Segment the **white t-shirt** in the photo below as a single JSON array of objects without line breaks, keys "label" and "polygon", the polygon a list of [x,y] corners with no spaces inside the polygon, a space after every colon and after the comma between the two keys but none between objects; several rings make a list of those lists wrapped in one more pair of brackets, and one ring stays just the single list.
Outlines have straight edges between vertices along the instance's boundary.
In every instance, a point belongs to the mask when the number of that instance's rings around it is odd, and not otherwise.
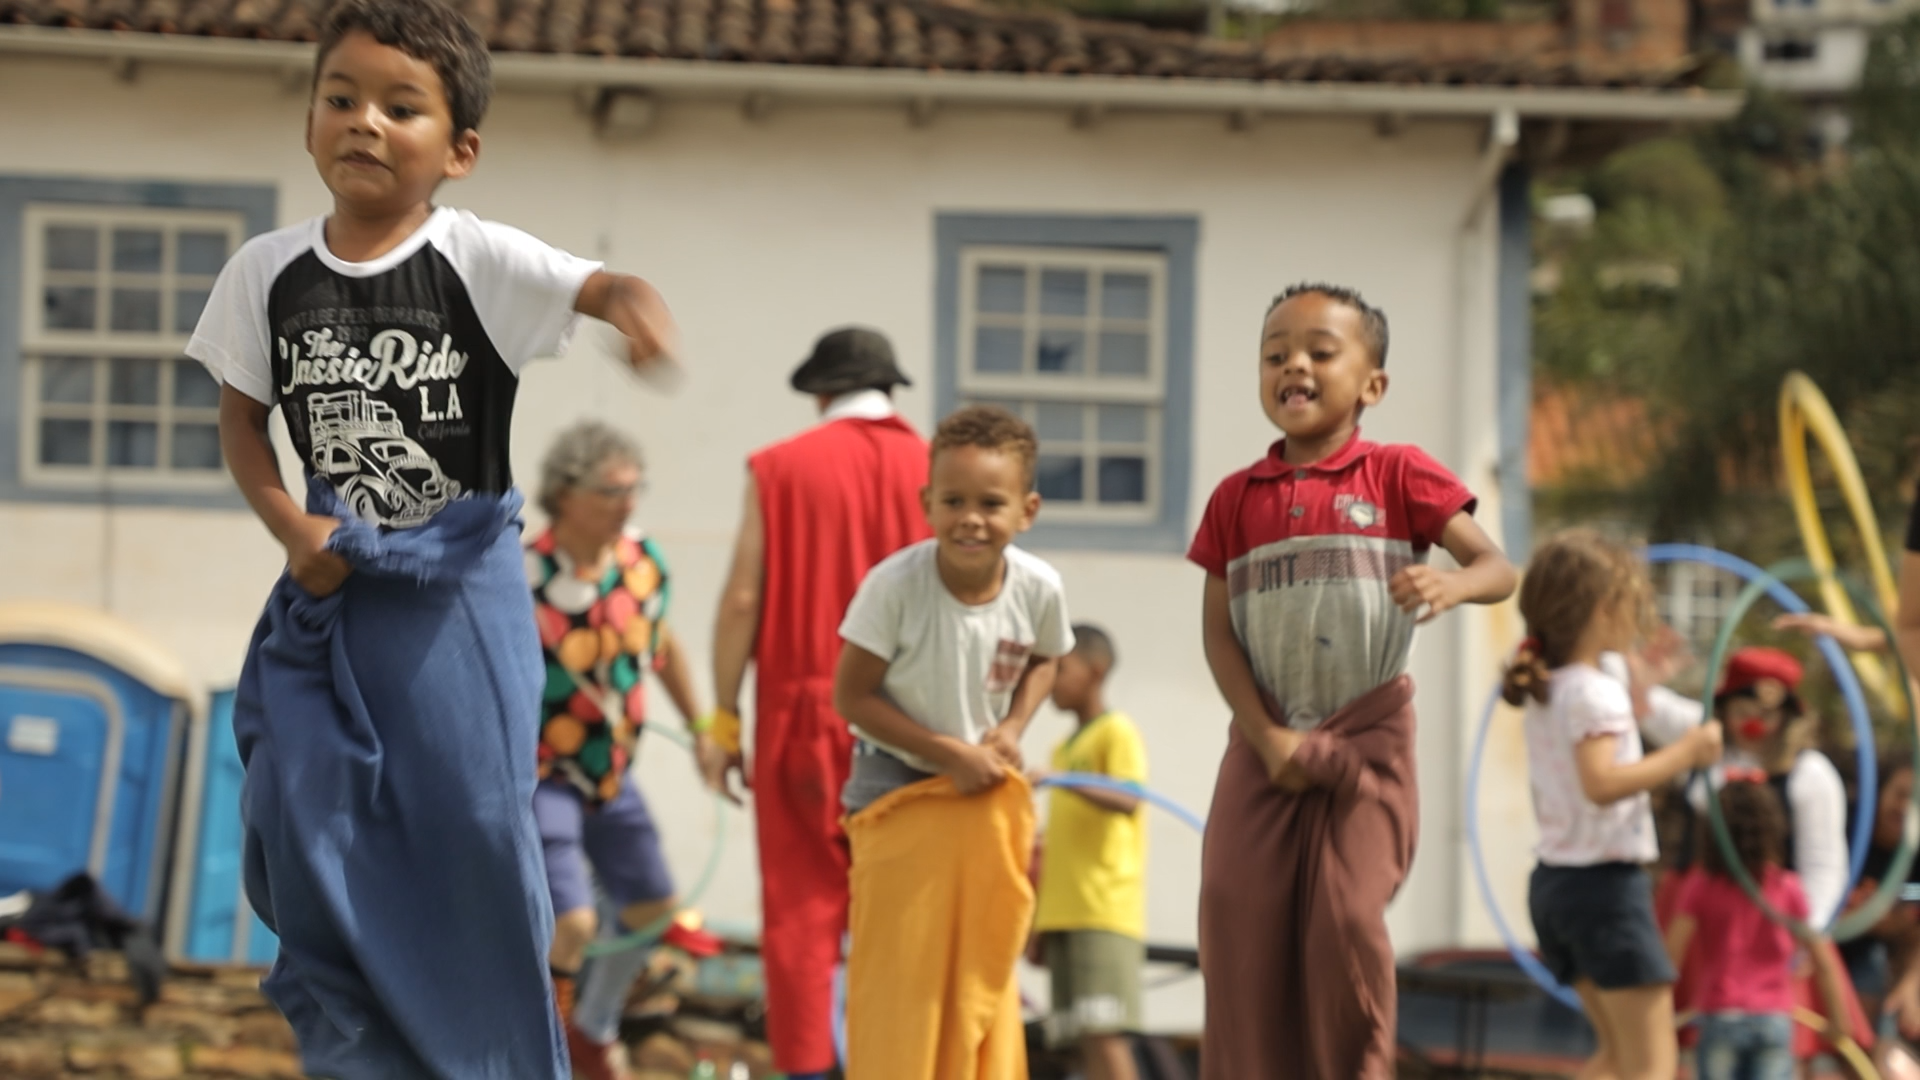
[{"label": "white t-shirt", "polygon": [[498,494],[512,487],[508,436],[519,372],[530,359],[562,351],[579,290],[601,264],[568,255],[516,229],[443,206],[395,249],[367,263],[346,262],[327,249],[322,217],[258,236],[244,244],[219,274],[187,351],[224,384],[263,404],[280,406],[307,473],[324,477],[359,517],[400,529],[422,524],[455,498],[473,492]]},{"label": "white t-shirt", "polygon": [[1524,719],[1532,795],[1539,828],[1538,859],[1547,866],[1576,867],[1612,862],[1649,863],[1656,859],[1658,851],[1649,795],[1643,791],[1603,807],[1589,801],[1582,789],[1575,759],[1576,747],[1592,738],[1614,736],[1616,764],[1629,764],[1642,758],[1642,746],[1626,685],[1593,666],[1576,664],[1552,672],[1547,703],[1528,702]]},{"label": "white t-shirt", "polygon": [[[1074,643],[1062,581],[1050,564],[1016,547],[1006,547],[1004,583],[994,599],[978,606],[961,604],[941,581],[936,562],[937,540],[928,539],[894,553],[869,571],[849,606],[840,630],[841,639],[889,662],[882,690],[885,698],[924,728],[975,744],[1006,717],[1014,690],[1033,657],[1056,658],[1070,651]],[[861,735],[861,743],[876,746],[923,773],[937,771],[931,762]]]}]

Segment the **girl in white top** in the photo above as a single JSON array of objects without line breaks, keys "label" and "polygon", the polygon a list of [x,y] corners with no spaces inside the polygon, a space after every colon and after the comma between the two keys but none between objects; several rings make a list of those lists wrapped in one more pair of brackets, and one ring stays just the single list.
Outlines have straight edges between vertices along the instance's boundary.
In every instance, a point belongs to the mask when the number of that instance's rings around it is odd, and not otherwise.
[{"label": "girl in white top", "polygon": [[1634,644],[1647,620],[1650,595],[1643,570],[1630,551],[1587,529],[1559,534],[1538,550],[1523,580],[1519,603],[1529,634],[1506,675],[1505,698],[1527,708],[1524,721],[1534,805],[1541,835],[1528,898],[1542,962],[1578,993],[1596,1033],[1598,1049],[1580,1075],[1636,1080],[1671,1080],[1678,1064],[1671,993],[1674,974],[1654,917],[1650,883],[1642,867],[1658,855],[1648,792],[1687,770],[1715,762],[1721,750],[1720,725],[1708,720],[1665,749],[1644,756],[1627,686],[1596,666],[1604,652],[1623,652]]}]

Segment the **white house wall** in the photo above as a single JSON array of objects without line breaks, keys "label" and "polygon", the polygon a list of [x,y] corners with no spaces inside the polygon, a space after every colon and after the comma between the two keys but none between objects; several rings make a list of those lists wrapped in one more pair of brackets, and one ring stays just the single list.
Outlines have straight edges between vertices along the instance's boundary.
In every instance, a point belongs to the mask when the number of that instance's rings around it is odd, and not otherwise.
[{"label": "white house wall", "polygon": [[[1391,394],[1364,422],[1370,438],[1421,443],[1484,495],[1482,521],[1495,529],[1492,202],[1463,240],[1462,223],[1480,168],[1483,125],[1428,122],[1382,137],[1368,120],[1272,119],[1235,133],[1218,117],[1111,117],[1084,131],[1056,112],[943,112],[921,129],[887,108],[775,108],[759,123],[727,103],[666,103],[648,134],[616,145],[598,141],[567,95],[508,94],[495,101],[476,176],[446,191],[444,199],[649,278],[662,288],[686,329],[690,379],[672,398],[644,389],[606,358],[604,334],[584,333],[568,358],[531,367],[521,393],[513,463],[530,484],[549,436],[577,417],[593,415],[626,425],[649,451],[651,489],[641,517],[665,547],[674,573],[674,619],[704,677],[712,613],[738,512],[745,454],[810,422],[810,403],[786,390],[785,376],[820,330],[857,320],[887,331],[916,382],[899,404],[923,430],[933,423],[934,219],[942,211],[1191,215],[1199,220],[1192,529],[1215,482],[1259,456],[1275,435],[1255,400],[1256,337],[1269,297],[1290,280],[1319,278],[1358,285],[1392,317]],[[129,83],[90,63],[10,59],[0,66],[0,100],[35,105],[5,110],[0,123],[0,174],[269,184],[277,187],[283,224],[325,211],[329,202],[301,146],[304,95],[267,76],[145,68]],[[210,684],[230,681],[280,555],[245,511],[81,507],[0,502],[0,599],[47,596],[106,606],[169,643]],[[1141,722],[1157,789],[1204,811],[1228,724],[1198,647],[1200,572],[1174,555],[1041,550],[1064,573],[1074,614],[1109,626],[1122,652],[1112,700]],[[1459,848],[1460,762],[1503,626],[1478,613],[1448,616],[1418,641],[1413,668],[1421,687],[1422,849],[1412,878],[1389,918],[1403,952],[1483,937]],[[663,820],[670,861],[684,882],[703,864],[712,814],[681,751],[653,741],[642,755],[643,784]],[[1163,815],[1155,818],[1150,927],[1156,941],[1194,940],[1198,839]],[[756,920],[759,898],[746,820],[728,821],[726,855],[703,908],[717,921]],[[1198,981],[1150,995],[1153,1027],[1193,1027],[1199,1018]],[[1067,728],[1049,709],[1026,745],[1035,759]],[[1501,886],[1516,904],[1521,866]]]}]

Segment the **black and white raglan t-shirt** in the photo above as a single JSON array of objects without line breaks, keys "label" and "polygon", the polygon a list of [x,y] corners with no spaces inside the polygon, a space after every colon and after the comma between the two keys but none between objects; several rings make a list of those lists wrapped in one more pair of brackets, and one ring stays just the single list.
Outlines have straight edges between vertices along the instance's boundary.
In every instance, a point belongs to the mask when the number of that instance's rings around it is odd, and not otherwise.
[{"label": "black and white raglan t-shirt", "polygon": [[261,235],[246,243],[220,273],[187,352],[225,384],[263,404],[279,405],[307,473],[325,478],[358,516],[379,525],[403,529],[421,525],[455,498],[472,493],[502,494],[512,486],[508,438],[519,373],[528,360],[557,353],[574,323],[577,292],[601,264],[568,255],[518,230],[444,206],[396,249],[368,263],[344,262],[326,249],[323,217]]}]

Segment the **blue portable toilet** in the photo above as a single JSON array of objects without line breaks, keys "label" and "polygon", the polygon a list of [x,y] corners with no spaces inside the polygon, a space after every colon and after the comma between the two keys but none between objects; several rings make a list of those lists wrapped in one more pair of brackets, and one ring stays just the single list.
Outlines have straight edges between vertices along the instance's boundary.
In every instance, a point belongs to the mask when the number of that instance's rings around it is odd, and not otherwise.
[{"label": "blue portable toilet", "polygon": [[127,912],[150,921],[159,920],[164,904],[181,749],[199,697],[179,659],[128,623],[96,610],[55,602],[0,603],[0,893],[49,890],[74,873],[88,871]]},{"label": "blue portable toilet", "polygon": [[242,878],[243,838],[240,803],[244,773],[233,729],[233,690],[213,692],[205,723],[196,725],[188,741],[167,939],[169,953],[174,959],[264,966],[273,962],[278,950],[277,938],[260,920],[245,897]]}]

